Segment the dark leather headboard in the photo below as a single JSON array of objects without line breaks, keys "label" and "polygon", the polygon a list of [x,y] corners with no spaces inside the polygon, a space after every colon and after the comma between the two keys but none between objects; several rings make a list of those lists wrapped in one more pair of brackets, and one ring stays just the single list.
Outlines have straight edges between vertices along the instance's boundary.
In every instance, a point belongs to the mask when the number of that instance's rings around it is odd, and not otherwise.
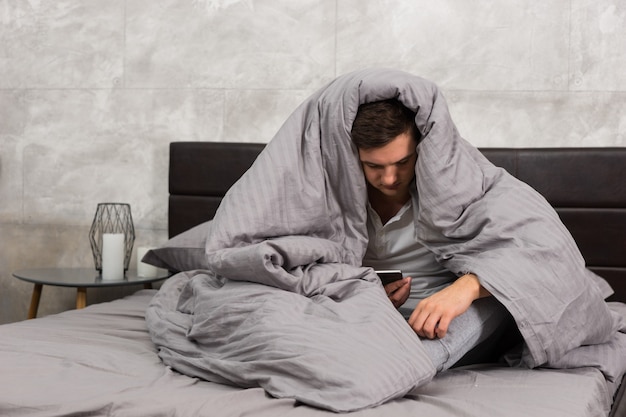
[{"label": "dark leather headboard", "polygon": [[169,187],[169,194],[168,229],[170,238],[196,225],[206,221],[212,219],[225,193],[252,164],[265,145],[261,144],[241,143],[206,142],[175,142],[170,144]]},{"label": "dark leather headboard", "polygon": [[[535,188],[553,205],[576,241],[590,269],[607,279],[617,293],[611,298],[626,301],[626,148],[487,148],[481,150],[489,160]],[[196,225],[212,218],[224,194],[251,165],[263,148],[264,144],[211,142],[176,142],[170,144],[169,199],[169,236],[174,236]]]}]

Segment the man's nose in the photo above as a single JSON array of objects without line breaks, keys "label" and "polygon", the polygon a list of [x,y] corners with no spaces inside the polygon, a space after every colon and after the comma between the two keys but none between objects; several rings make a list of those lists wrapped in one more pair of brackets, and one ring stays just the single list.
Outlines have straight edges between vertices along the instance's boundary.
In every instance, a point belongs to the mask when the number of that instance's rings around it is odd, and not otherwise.
[{"label": "man's nose", "polygon": [[385,168],[383,175],[383,184],[388,185],[392,185],[396,182],[397,178],[397,171],[396,167],[392,166],[390,166]]}]

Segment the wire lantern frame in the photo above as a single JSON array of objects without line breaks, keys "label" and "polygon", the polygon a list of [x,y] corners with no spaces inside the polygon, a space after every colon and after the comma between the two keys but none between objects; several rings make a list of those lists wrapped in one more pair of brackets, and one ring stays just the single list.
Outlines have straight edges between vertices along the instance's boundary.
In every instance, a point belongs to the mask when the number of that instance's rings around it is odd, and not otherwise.
[{"label": "wire lantern frame", "polygon": [[125,203],[99,203],[90,229],[89,236],[96,271],[102,272],[102,257],[103,235],[109,233],[124,234],[124,272],[128,270],[135,238],[135,234],[130,205]]}]

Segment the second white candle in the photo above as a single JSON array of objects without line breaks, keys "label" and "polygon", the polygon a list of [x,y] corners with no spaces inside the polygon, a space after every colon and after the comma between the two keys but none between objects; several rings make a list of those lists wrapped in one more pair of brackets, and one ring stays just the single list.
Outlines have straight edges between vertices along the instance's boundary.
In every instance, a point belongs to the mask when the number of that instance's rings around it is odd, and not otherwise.
[{"label": "second white candle", "polygon": [[158,268],[152,265],[140,261],[144,256],[151,248],[145,247],[137,247],[137,275],[141,277],[152,278],[156,277],[159,273]]}]

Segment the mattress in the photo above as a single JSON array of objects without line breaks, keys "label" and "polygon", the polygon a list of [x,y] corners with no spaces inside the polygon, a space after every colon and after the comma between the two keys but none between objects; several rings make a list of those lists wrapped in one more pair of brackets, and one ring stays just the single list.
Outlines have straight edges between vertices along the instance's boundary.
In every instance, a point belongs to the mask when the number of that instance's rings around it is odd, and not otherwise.
[{"label": "mattress", "polygon": [[[142,290],[126,298],[42,318],[0,326],[0,415],[26,416],[97,415],[130,416],[305,416],[333,415],[333,413],[297,403],[293,400],[271,398],[260,388],[244,389],[208,382],[182,375],[163,365],[151,340],[145,324],[145,311],[156,290]],[[564,370],[544,369],[529,370],[485,365],[474,365],[454,369],[438,374],[431,383],[414,390],[402,399],[395,400],[378,407],[354,412],[350,416],[504,416],[599,416],[608,414],[615,386],[606,382],[601,372],[594,368],[584,368]]]}]

